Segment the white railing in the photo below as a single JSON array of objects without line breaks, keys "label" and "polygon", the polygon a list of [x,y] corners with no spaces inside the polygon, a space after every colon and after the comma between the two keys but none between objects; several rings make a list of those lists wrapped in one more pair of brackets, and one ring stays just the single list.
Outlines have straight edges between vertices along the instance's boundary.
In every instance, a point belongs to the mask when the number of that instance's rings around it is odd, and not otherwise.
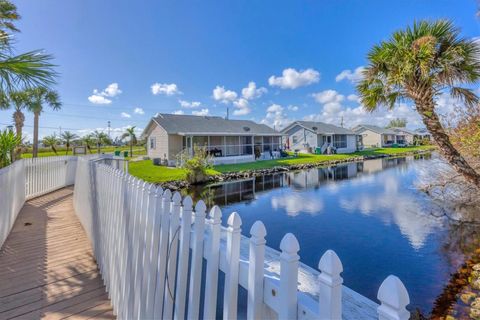
[{"label": "white railing", "polygon": [[[221,225],[222,212],[218,206],[213,207],[207,215],[204,201],[198,201],[194,209],[192,199],[163,189],[142,181],[110,166],[79,158],[77,168],[74,201],[75,210],[88,235],[114,309],[120,319],[178,319],[217,318],[217,297],[223,295],[223,319],[234,319],[238,316],[237,301],[239,286],[248,290],[247,319],[275,318],[291,319],[408,319],[410,314],[405,308],[409,303],[409,296],[402,282],[396,276],[390,276],[382,283],[378,292],[379,305],[342,285],[341,273],[344,267],[335,252],[328,250],[320,259],[317,271],[299,262],[299,245],[294,235],[286,234],[280,245],[281,252],[268,247],[265,240],[266,230],[262,222],[258,221],[250,229],[250,238],[241,235],[241,219],[237,212],[230,214],[226,228]],[[219,270],[225,274],[224,292],[218,292]],[[203,300],[203,316],[199,311]],[[203,267],[207,271],[203,280]]]},{"label": "white railing", "polygon": [[77,160],[77,157],[71,156],[61,156],[57,157],[51,157],[24,159],[15,162],[7,167],[0,169],[0,247],[2,246],[8,235],[14,223],[19,212],[26,200],[39,196],[70,185],[74,184]]},{"label": "white railing", "polygon": [[20,210],[25,202],[25,177],[24,162],[18,161],[7,167],[0,169],[0,248],[6,239],[15,221]]}]

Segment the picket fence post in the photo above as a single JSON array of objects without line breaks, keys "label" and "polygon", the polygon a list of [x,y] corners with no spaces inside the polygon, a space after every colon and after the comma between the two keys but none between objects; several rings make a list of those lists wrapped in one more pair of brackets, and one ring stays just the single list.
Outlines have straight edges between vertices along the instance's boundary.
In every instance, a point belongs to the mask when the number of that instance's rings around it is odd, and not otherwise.
[{"label": "picket fence post", "polygon": [[167,267],[167,277],[165,287],[165,293],[163,317],[165,319],[173,319],[173,309],[175,289],[175,280],[177,268],[177,261],[178,239],[179,230],[180,224],[179,224],[181,204],[182,198],[179,192],[175,192],[172,198],[172,205],[170,222],[169,243],[167,253],[168,266]]},{"label": "picket fence post", "polygon": [[332,250],[327,250],[320,259],[318,267],[321,272],[318,278],[319,280],[319,313],[320,319],[342,320],[342,286],[343,280],[340,274],[343,270],[342,264],[336,253]]},{"label": "picket fence post", "polygon": [[249,257],[248,288],[247,319],[262,319],[263,303],[264,279],[264,266],[265,246],[266,242],[265,237],[267,233],[264,224],[260,221],[256,221],[252,226],[250,230]]},{"label": "picket fence post", "polygon": [[166,268],[166,259],[168,247],[168,235],[169,231],[170,217],[171,199],[172,195],[170,190],[166,189],[163,194],[162,205],[162,216],[160,236],[159,252],[157,257],[158,261],[157,281],[155,293],[154,311],[153,318],[156,319],[162,319],[164,297]]},{"label": "picket fence post", "polygon": [[208,222],[210,229],[209,247],[207,245],[208,254],[206,271],[205,292],[204,314],[203,319],[216,319],[217,292],[219,264],[221,225],[221,220],[222,214],[220,209],[218,206],[214,206],[210,212],[210,218]]},{"label": "picket fence post", "polygon": [[279,319],[297,319],[297,291],[298,273],[299,259],[298,252],[300,248],[296,238],[292,233],[287,233],[281,241],[280,246],[281,251],[280,260],[280,295]]},{"label": "picket fence post", "polygon": [[199,309],[200,295],[202,272],[203,247],[204,237],[205,217],[206,205],[201,199],[195,206],[194,221],[194,227],[191,268],[190,273],[190,284],[188,300],[188,313],[187,315],[188,319],[199,319]]},{"label": "picket fence post", "polygon": [[237,317],[238,278],[241,231],[241,226],[242,222],[240,216],[237,212],[233,212],[228,218],[227,239],[226,255],[227,259],[227,268],[225,274],[224,302],[223,309],[223,319],[236,319]]},{"label": "picket fence post", "polygon": [[193,202],[190,196],[184,198],[182,205],[181,225],[180,234],[180,244],[179,255],[178,274],[176,288],[175,306],[174,319],[185,319],[185,314],[186,295],[188,276],[188,270],[190,246],[190,234],[192,219],[192,210]]},{"label": "picket fence post", "polygon": [[410,317],[410,312],[405,308],[410,302],[408,293],[404,285],[400,279],[393,275],[389,275],[380,286],[377,297],[381,303],[377,310],[378,312],[379,320],[408,320]]}]

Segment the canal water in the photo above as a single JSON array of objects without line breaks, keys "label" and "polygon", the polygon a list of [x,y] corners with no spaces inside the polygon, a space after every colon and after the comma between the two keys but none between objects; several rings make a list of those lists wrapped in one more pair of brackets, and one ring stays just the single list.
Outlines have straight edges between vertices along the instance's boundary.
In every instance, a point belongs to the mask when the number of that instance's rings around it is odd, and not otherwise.
[{"label": "canal water", "polygon": [[430,313],[438,297],[445,294],[445,287],[468,254],[468,247],[464,242],[478,236],[478,230],[448,219],[448,210],[436,204],[416,187],[421,171],[434,165],[435,161],[429,156],[388,159],[377,159],[329,167],[290,172],[193,188],[188,191],[196,199],[204,199],[209,207],[217,204],[222,208],[224,225],[229,214],[235,210],[242,218],[242,233],[248,236],[251,225],[257,220],[263,221],[267,230],[267,245],[277,249],[282,238],[288,231],[295,234],[300,244],[300,261],[315,268],[321,256],[327,249],[332,249],[339,255],[344,267],[343,276],[345,285],[375,301],[379,285],[389,274],[395,274],[403,281],[410,294],[410,310],[420,309],[424,314]]}]

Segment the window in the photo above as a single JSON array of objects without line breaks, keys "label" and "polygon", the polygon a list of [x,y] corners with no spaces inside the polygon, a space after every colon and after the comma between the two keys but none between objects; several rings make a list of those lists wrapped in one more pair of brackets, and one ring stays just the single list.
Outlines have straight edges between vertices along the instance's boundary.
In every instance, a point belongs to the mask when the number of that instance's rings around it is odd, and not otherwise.
[{"label": "window", "polygon": [[347,135],[334,135],[333,138],[334,138],[333,145],[336,148],[346,148],[347,146]]},{"label": "window", "polygon": [[297,144],[298,142],[298,138],[295,134],[293,137],[292,135],[292,144]]},{"label": "window", "polygon": [[156,145],[156,139],[155,137],[151,137],[150,140],[150,149],[155,149]]}]

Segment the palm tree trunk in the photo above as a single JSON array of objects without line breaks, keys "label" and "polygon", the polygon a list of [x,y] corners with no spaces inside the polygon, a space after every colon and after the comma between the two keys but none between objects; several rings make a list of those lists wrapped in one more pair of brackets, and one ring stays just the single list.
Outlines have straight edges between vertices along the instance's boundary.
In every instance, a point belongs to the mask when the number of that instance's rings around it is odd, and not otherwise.
[{"label": "palm tree trunk", "polygon": [[[23,128],[25,117],[23,113],[19,110],[18,109],[14,112],[13,116],[16,132],[17,137],[18,137],[22,138],[22,134],[23,134],[22,130]],[[15,151],[14,156],[14,160],[22,158],[21,157],[22,150],[21,146],[18,146]]]},{"label": "palm tree trunk", "polygon": [[38,140],[39,122],[39,114],[40,113],[36,112],[34,114],[34,124],[33,143],[33,158],[36,158],[38,155]]},{"label": "palm tree trunk", "polygon": [[440,152],[449,164],[469,182],[479,188],[480,188],[480,174],[476,172],[464,158],[455,148],[452,144],[441,123],[434,109],[434,103],[432,98],[427,98],[429,99],[415,101],[417,111],[421,116],[424,124],[431,134],[439,148]]},{"label": "palm tree trunk", "polygon": [[131,138],[130,145],[130,157],[133,157],[133,142]]}]

